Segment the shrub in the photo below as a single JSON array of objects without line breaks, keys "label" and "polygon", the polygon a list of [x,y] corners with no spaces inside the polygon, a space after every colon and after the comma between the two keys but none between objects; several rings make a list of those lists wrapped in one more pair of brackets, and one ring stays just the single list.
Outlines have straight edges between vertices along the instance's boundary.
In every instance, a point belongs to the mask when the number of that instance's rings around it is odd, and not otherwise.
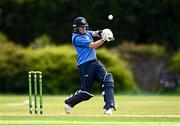
[{"label": "shrub", "polygon": [[138,89],[135,82],[131,71],[129,70],[127,62],[124,61],[118,58],[118,55],[117,55],[112,52],[111,52],[106,49],[101,49],[97,51],[98,57],[103,64],[104,62],[106,69],[107,67],[107,71],[112,73],[113,75],[114,81],[115,79],[115,84],[116,90],[127,91],[138,91]]},{"label": "shrub", "polygon": [[31,45],[32,48],[43,48],[53,45],[51,42],[52,42],[51,38],[46,34],[44,34],[35,39],[33,43]]},{"label": "shrub", "polygon": [[137,57],[142,57],[146,56],[154,58],[160,57],[165,55],[165,47],[157,45],[158,44],[143,45],[144,44],[138,45],[134,44],[136,43],[124,42],[123,44],[116,47],[116,51],[117,49],[119,53],[125,58],[129,58],[139,56]]},{"label": "shrub", "polygon": [[[28,78],[28,71],[35,70],[39,70],[43,72],[43,85],[44,83],[43,89],[44,93],[53,94],[65,93],[70,92],[77,90],[80,86],[79,81],[79,77],[76,64],[76,57],[75,52],[72,47],[67,45],[61,46],[52,46],[44,48],[23,48],[19,46],[9,43],[11,42],[6,42],[6,44],[2,44],[0,48],[0,81],[1,86],[0,91],[5,92],[28,93],[28,82],[27,84]],[[113,74],[115,82],[116,87],[116,91],[123,90],[121,91],[129,90],[134,91],[138,91],[134,81],[131,73],[128,68],[126,63],[118,58],[116,55],[106,49],[99,49],[98,52],[98,56],[101,61],[107,66],[107,70]],[[95,93],[99,89],[97,84],[94,88]]]},{"label": "shrub", "polygon": [[172,73],[180,72],[180,49],[178,52],[174,54],[170,60],[170,63],[168,69],[169,72],[174,72]]}]

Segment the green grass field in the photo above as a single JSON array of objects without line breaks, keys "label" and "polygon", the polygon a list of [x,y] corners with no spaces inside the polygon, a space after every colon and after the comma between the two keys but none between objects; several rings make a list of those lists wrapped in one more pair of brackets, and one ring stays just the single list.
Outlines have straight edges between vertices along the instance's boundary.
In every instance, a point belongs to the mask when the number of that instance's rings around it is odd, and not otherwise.
[{"label": "green grass field", "polygon": [[0,95],[0,125],[7,126],[5,125],[20,126],[29,126],[31,125],[42,126],[46,125],[47,126],[63,125],[68,126],[78,126],[82,125],[83,126],[87,125],[94,126],[115,126],[113,125],[120,126],[147,126],[145,125],[152,126],[156,125],[159,126],[180,126],[180,96],[127,96],[129,95],[117,96],[115,97],[118,107],[116,112],[114,112],[112,116],[108,116],[103,114],[102,105],[103,107],[103,100],[101,96],[96,96],[90,100],[80,104],[74,108],[72,114],[68,115],[64,113],[64,102],[65,96],[44,96],[44,115],[33,115],[35,114],[30,115],[28,111],[28,96],[3,95]]}]

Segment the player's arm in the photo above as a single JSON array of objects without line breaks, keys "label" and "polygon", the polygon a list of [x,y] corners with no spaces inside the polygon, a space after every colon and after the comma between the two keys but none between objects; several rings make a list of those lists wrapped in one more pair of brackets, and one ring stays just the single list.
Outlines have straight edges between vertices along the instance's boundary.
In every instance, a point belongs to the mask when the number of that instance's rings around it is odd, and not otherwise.
[{"label": "player's arm", "polygon": [[105,41],[102,39],[100,39],[94,42],[91,42],[89,45],[90,48],[97,48],[101,46]]},{"label": "player's arm", "polygon": [[77,36],[73,42],[73,43],[75,46],[84,47],[93,48],[97,48],[101,46],[106,40],[100,39],[94,42],[88,40],[83,37],[79,36],[78,37]]}]

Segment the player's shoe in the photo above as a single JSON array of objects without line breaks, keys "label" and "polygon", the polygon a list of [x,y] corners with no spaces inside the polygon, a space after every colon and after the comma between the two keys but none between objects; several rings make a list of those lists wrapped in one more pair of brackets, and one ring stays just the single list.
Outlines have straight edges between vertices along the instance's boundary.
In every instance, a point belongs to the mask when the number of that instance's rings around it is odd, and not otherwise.
[{"label": "player's shoe", "polygon": [[107,110],[105,108],[104,110],[104,114],[107,115],[112,115],[112,108],[111,108]]},{"label": "player's shoe", "polygon": [[67,104],[66,103],[64,109],[67,114],[71,114],[72,108],[72,107]]},{"label": "player's shoe", "polygon": [[109,110],[104,109],[104,114],[108,115],[112,115],[112,113],[113,115],[112,110],[116,111],[116,107],[118,106],[114,107],[116,106],[113,107],[108,109]]}]

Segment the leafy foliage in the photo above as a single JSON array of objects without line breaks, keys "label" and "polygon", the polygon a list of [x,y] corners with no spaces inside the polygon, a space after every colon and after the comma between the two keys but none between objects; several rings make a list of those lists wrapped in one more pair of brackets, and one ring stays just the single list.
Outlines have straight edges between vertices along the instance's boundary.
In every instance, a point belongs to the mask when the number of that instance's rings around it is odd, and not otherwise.
[{"label": "leafy foliage", "polygon": [[172,56],[170,64],[168,69],[170,72],[179,73],[180,71],[180,51],[179,51]]},{"label": "leafy foliage", "polygon": [[[76,61],[76,57],[75,52],[71,46],[66,45],[62,45],[57,47],[53,46],[49,46],[45,48],[33,48],[29,47],[27,48],[23,48],[19,46],[13,44],[7,40],[7,42],[0,41],[1,46],[0,47],[0,86],[1,84],[0,92],[6,92],[28,93],[28,71],[35,70],[39,70],[43,72],[43,81],[44,85],[43,88],[44,92],[50,94],[55,93],[55,94],[75,91],[80,88],[79,79],[79,75],[77,70]],[[126,63],[118,58],[115,54],[111,52],[106,49],[100,49],[98,52],[99,59],[105,64],[109,72],[113,74],[115,82],[116,92],[128,90],[134,92],[138,91],[136,84],[132,76],[131,72],[128,68]],[[100,85],[96,84],[94,87],[94,92],[99,92]],[[0,38],[5,39],[4,37],[0,36]]]},{"label": "leafy foliage", "polygon": [[165,47],[157,45],[158,44],[151,44],[147,45],[143,44],[138,44],[140,45],[130,42],[132,43],[128,42],[124,42],[123,44],[116,46],[118,47],[113,48],[118,51],[118,52],[121,56],[121,57],[129,59],[130,58],[141,57],[156,58],[160,57],[164,57],[168,54],[166,54],[166,50]]},{"label": "leafy foliage", "polygon": [[[116,45],[123,40],[134,41],[138,43],[149,43],[156,42],[157,44],[164,45],[169,49],[173,51],[180,48],[179,40],[180,41],[180,0],[161,0],[157,1],[153,0],[135,0],[131,1],[123,0],[99,0],[95,1],[85,0],[52,0],[54,1],[46,0],[0,0],[0,22],[1,32],[7,34],[9,38],[18,43],[25,45],[27,45],[37,37],[43,34],[48,34],[56,43],[69,42],[71,37],[72,25],[73,19],[78,16],[82,16],[86,17],[89,23],[91,29],[94,30],[106,28],[110,28],[114,33],[116,40],[113,44]],[[110,21],[107,18],[109,14],[113,15],[114,19]]]}]

